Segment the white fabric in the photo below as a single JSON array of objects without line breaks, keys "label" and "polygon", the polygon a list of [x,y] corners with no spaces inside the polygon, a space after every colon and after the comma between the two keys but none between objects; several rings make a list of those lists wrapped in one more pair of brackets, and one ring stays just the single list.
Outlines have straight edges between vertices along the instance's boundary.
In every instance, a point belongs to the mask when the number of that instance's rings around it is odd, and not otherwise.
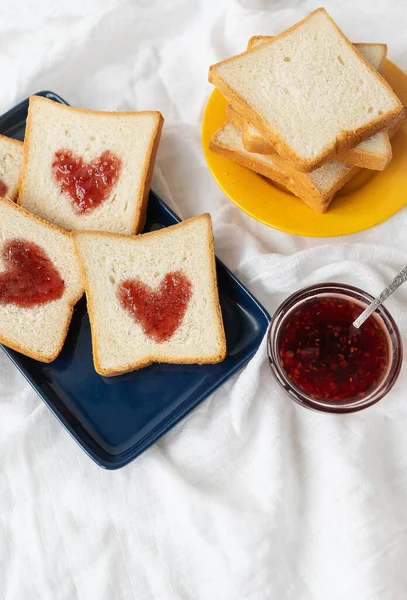
[{"label": "white fabric", "polygon": [[[396,389],[378,405],[356,415],[336,416],[314,413],[296,406],[279,390],[268,368],[264,342],[252,362],[143,455],[119,472],[102,471],[80,450],[4,355],[0,357],[0,598],[7,600],[354,600],[401,600],[407,597],[407,368],[403,369]],[[348,282],[376,294],[407,261],[407,209],[383,224],[359,235],[324,240],[290,236],[262,226],[239,211],[223,195],[208,172],[201,149],[200,132],[202,113],[211,88],[207,81],[208,65],[243,49],[250,35],[277,33],[306,15],[319,2],[294,0],[79,0],[59,1],[3,0],[0,24],[1,70],[0,113],[33,92],[50,88],[77,106],[111,110],[160,109],[166,120],[152,187],[184,218],[208,210],[213,216],[217,253],[272,312],[287,295],[305,285],[329,280]],[[325,1],[326,6],[352,40],[388,42],[390,58],[407,71],[407,3],[402,0]],[[407,286],[387,303],[407,340]]]}]

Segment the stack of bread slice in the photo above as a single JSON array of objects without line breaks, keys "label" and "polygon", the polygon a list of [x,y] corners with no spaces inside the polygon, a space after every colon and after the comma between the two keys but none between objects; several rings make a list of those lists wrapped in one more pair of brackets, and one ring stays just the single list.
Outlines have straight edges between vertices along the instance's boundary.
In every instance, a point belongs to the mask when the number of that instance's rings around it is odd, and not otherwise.
[{"label": "stack of bread slice", "polygon": [[0,136],[0,342],[30,357],[45,362],[53,361],[62,350],[75,304],[86,290],[91,327],[95,370],[105,376],[116,375],[145,366],[154,361],[173,363],[216,363],[226,358],[226,345],[218,294],[211,216],[202,215],[156,232],[139,235],[145,224],[150,184],[163,122],[158,111],[110,113],[76,109],[39,97],[31,97],[24,144]]},{"label": "stack of bread slice", "polygon": [[285,187],[315,210],[322,213],[326,211],[335,193],[363,168],[381,171],[386,168],[392,157],[391,138],[405,117],[405,108],[380,73],[386,58],[387,48],[385,44],[363,43],[351,44],[324,9],[317,9],[302,21],[277,36],[254,36],[249,41],[247,51],[210,67],[209,79],[230,103],[226,110],[226,122],[214,135],[210,142],[211,149]]}]

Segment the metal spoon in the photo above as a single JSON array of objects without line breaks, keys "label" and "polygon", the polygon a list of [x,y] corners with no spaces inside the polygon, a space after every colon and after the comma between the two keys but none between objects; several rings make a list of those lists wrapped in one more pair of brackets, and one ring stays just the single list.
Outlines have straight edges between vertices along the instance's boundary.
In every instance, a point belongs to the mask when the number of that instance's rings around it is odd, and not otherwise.
[{"label": "metal spoon", "polygon": [[375,298],[372,302],[353,323],[353,327],[357,328],[358,330],[361,326],[372,314],[391,294],[407,280],[407,265],[405,265],[390,284],[381,292],[379,296]]}]

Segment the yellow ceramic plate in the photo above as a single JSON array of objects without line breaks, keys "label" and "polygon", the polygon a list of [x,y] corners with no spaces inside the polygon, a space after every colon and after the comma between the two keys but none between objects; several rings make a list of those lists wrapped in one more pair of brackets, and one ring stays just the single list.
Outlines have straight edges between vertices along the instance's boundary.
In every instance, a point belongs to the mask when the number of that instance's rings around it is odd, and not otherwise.
[{"label": "yellow ceramic plate", "polygon": [[[209,150],[208,146],[211,136],[225,122],[225,108],[227,103],[218,91],[214,90],[207,104],[203,120],[202,139],[205,156],[209,169],[221,189],[240,209],[259,221],[279,230],[299,235],[321,237],[327,237],[350,234],[369,228],[384,221],[402,208],[407,202],[407,118],[392,142],[393,158],[386,170],[382,172],[364,170],[339,192],[325,214],[316,213],[296,197],[274,186],[261,176]],[[407,76],[390,61],[386,61],[383,74],[403,103],[407,106]]]}]

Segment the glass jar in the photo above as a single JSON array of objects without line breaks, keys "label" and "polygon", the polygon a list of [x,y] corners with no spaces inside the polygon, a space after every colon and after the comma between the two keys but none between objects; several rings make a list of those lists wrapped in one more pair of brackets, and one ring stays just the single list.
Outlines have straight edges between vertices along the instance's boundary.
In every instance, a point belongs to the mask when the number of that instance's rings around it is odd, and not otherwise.
[{"label": "glass jar", "polygon": [[[402,362],[402,343],[398,329],[392,317],[384,306],[379,307],[375,313],[370,318],[376,319],[374,327],[383,333],[387,342],[387,355],[386,368],[382,375],[372,387],[364,393],[349,398],[331,399],[328,394],[323,397],[299,386],[289,374],[281,357],[282,347],[281,334],[286,331],[291,319],[303,313],[312,301],[320,299],[340,299],[350,301],[354,305],[360,306],[359,315],[373,299],[369,294],[353,286],[334,283],[312,285],[296,292],[284,301],[275,312],[268,333],[268,354],[271,368],[278,382],[295,402],[308,408],[326,412],[343,413],[361,410],[379,401],[390,391],[396,381],[399,374]],[[332,378],[339,376],[337,372],[327,374]],[[332,300],[333,305],[339,304],[341,300]],[[308,348],[303,351],[313,352],[312,348]],[[335,326],[334,322],[327,327]],[[332,368],[338,368],[335,364]]]}]

